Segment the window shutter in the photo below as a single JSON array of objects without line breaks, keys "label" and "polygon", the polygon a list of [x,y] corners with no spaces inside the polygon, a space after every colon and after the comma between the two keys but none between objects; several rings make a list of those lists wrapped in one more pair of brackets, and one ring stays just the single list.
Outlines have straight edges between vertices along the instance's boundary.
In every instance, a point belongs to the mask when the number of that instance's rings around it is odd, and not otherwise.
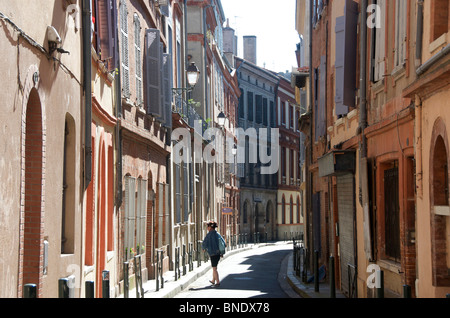
[{"label": "window shutter", "polygon": [[263,125],[266,126],[268,125],[268,102],[267,98],[263,98],[263,111],[262,109],[263,115]]},{"label": "window shutter", "polygon": [[326,136],[326,94],[327,90],[326,86],[327,72],[326,56],[321,56],[319,71],[319,85],[318,108],[319,106],[317,117],[318,115],[318,130],[316,135],[322,136]]},{"label": "window shutter", "polygon": [[395,56],[394,62],[395,66],[403,66],[405,61],[406,53],[406,17],[407,9],[406,11],[407,1],[401,0],[396,0],[396,10],[395,33],[395,51],[394,58]]},{"label": "window shutter", "polygon": [[175,208],[176,222],[174,223],[180,223],[181,221],[181,189],[180,185],[181,181],[180,174],[180,166],[179,164],[175,164],[175,180],[174,178],[175,186]]},{"label": "window shutter", "polygon": [[146,78],[147,82],[146,87],[146,94],[147,112],[152,115],[160,118],[162,117],[161,92],[161,59],[160,36],[160,31],[157,29],[147,29],[145,39],[146,73]]},{"label": "window shutter", "polygon": [[124,97],[129,98],[130,96],[129,60],[128,39],[128,26],[126,1],[122,0],[120,4],[120,10],[121,40],[122,62],[122,92]]},{"label": "window shutter", "polygon": [[112,0],[97,0],[96,2],[97,8],[97,21],[96,19],[98,35],[97,40],[100,45],[98,46],[100,58],[106,64],[108,71],[114,70],[114,63],[115,59],[114,48],[114,40],[115,36],[113,36],[114,24],[113,17],[113,7]]},{"label": "window shutter", "polygon": [[340,43],[342,44],[336,47],[336,63],[335,61],[336,77],[335,83],[336,89],[335,94],[336,112],[336,116],[348,114],[349,107],[355,107],[356,72],[356,54],[357,32],[358,4],[351,0],[346,0],[345,13],[343,17],[338,17],[336,20],[336,26],[335,30],[336,36],[336,43]]},{"label": "window shutter", "polygon": [[247,118],[249,121],[253,121],[253,117],[254,107],[253,108],[254,102],[253,93],[251,92],[247,92]]},{"label": "window shutter", "polygon": [[140,178],[138,183],[137,202],[138,206],[137,210],[136,221],[137,222],[136,229],[137,233],[136,238],[137,240],[136,245],[140,254],[144,253],[142,247],[145,246],[145,231],[146,225],[147,203],[147,181]]},{"label": "window shutter", "polygon": [[189,195],[188,186],[189,182],[188,175],[188,169],[187,164],[185,161],[183,164],[182,170],[183,168],[183,196],[184,202],[183,200],[184,216],[184,222],[188,222],[189,212]]},{"label": "window shutter", "polygon": [[134,16],[134,21],[135,35],[134,33],[135,41],[135,50],[136,70],[135,74],[136,80],[136,102],[139,106],[142,104],[143,100],[142,95],[143,97],[142,90],[143,90],[142,85],[142,68],[141,49],[141,45],[140,34],[141,26],[139,17],[136,13]]},{"label": "window shutter", "polygon": [[262,113],[263,109],[261,108],[263,107],[262,102],[262,97],[261,95],[257,95],[255,96],[256,106],[256,115],[255,122],[259,124],[263,123],[262,122]]},{"label": "window shutter", "polygon": [[172,59],[171,54],[165,53],[163,55],[163,73],[162,71],[163,77],[163,106],[165,114],[165,126],[170,128],[172,125]]},{"label": "window shutter", "polygon": [[135,222],[135,203],[136,183],[136,179],[132,177],[127,176],[125,179],[125,242],[124,246],[128,260],[130,257],[130,248],[134,248],[135,244],[134,245]]},{"label": "window shutter", "polygon": [[385,23],[386,5],[386,1],[382,1],[378,0],[377,3],[380,7],[380,16],[381,28],[374,29],[375,31],[375,47],[374,70],[374,74],[373,81],[376,82],[382,80],[385,72],[385,36],[386,32]]}]

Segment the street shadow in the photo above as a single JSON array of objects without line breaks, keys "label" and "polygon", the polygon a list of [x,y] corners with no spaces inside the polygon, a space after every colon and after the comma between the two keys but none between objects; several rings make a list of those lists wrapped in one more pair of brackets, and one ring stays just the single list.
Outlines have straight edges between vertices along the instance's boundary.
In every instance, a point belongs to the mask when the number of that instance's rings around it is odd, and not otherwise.
[{"label": "street shadow", "polygon": [[[289,248],[275,251],[266,254],[254,255],[245,258],[238,265],[250,265],[245,273],[229,274],[221,280],[220,287],[211,287],[216,288],[230,290],[240,290],[257,291],[261,293],[260,295],[249,298],[287,298],[289,297],[280,286],[278,282],[278,276],[280,272],[280,267],[284,258],[293,250]],[[219,264],[219,274],[220,272],[220,262]]]}]

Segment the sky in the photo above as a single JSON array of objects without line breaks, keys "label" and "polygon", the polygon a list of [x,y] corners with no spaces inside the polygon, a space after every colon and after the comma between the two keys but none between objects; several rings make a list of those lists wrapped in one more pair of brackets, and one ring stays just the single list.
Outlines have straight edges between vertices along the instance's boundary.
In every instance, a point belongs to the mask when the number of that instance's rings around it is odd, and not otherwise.
[{"label": "sky", "polygon": [[221,0],[222,5],[225,15],[225,17],[229,19],[230,27],[234,29],[238,38],[238,56],[243,58],[243,50],[242,37],[248,35],[257,36],[257,65],[275,72],[283,72],[287,71],[291,72],[292,67],[297,67],[296,57],[295,55],[296,45],[299,41],[299,36],[295,28],[295,0]]}]

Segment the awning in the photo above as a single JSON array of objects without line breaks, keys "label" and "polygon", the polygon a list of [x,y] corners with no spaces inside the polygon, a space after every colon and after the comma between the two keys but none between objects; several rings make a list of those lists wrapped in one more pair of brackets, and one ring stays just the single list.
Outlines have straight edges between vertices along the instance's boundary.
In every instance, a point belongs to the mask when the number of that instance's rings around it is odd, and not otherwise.
[{"label": "awning", "polygon": [[319,177],[323,177],[337,175],[350,172],[353,173],[355,172],[356,160],[356,154],[355,150],[336,150],[326,154],[318,159],[319,171]]}]

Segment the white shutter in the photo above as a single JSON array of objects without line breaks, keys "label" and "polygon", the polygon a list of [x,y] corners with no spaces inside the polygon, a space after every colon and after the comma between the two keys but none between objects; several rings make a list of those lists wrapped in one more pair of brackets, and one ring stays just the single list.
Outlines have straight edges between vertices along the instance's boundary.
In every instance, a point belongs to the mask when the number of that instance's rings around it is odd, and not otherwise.
[{"label": "white shutter", "polygon": [[142,255],[143,251],[142,247],[145,246],[145,235],[147,204],[147,180],[143,180],[143,179],[139,177],[137,185],[138,189],[137,193],[137,197],[136,204],[137,202],[136,217],[136,245],[137,249]]},{"label": "white shutter", "polygon": [[128,22],[127,17],[128,13],[125,0],[122,0],[120,4],[120,20],[121,40],[122,62],[122,92],[124,97],[129,98],[130,94],[129,67],[128,32]]},{"label": "white shutter", "polygon": [[385,33],[386,35],[385,23],[386,5],[385,1],[380,1],[379,5],[380,7],[380,11],[381,19],[380,17],[381,27],[376,29],[375,52],[375,59],[374,80],[375,82],[383,80],[383,76],[385,71]]},{"label": "white shutter", "polygon": [[403,66],[406,56],[406,25],[407,11],[406,9],[407,5],[407,1],[401,0],[396,0],[396,10],[395,33],[395,50],[394,61],[395,67]]},{"label": "white shutter", "polygon": [[142,70],[141,47],[141,42],[140,37],[141,31],[140,33],[141,28],[139,16],[136,14],[134,15],[134,19],[135,35],[134,33],[135,40],[134,47],[135,45],[135,50],[136,70],[135,74],[136,82],[136,105],[141,106],[143,102],[142,91]]},{"label": "white shutter", "polygon": [[125,242],[124,246],[128,260],[131,258],[130,249],[135,247],[134,241],[135,227],[135,212],[136,214],[135,206],[136,184],[136,179],[132,177],[126,176],[125,179]]}]

